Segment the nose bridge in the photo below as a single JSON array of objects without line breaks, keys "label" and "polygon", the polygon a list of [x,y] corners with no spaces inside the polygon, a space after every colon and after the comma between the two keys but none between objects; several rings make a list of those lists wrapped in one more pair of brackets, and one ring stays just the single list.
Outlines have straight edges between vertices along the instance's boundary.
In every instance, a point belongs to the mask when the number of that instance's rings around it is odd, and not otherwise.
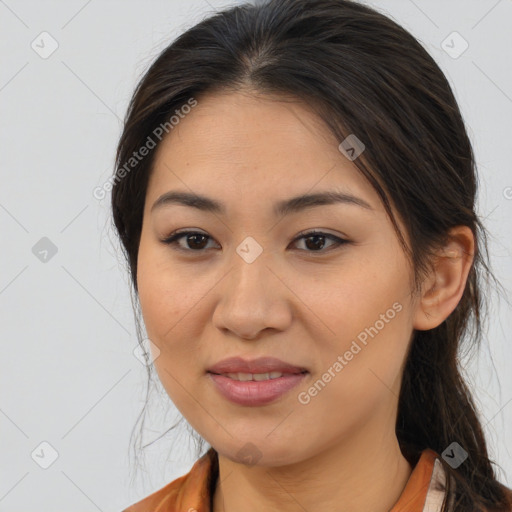
[{"label": "nose bridge", "polygon": [[272,295],[268,293],[273,289],[273,285],[268,281],[275,278],[269,268],[271,261],[270,254],[253,236],[247,236],[236,248],[232,260],[234,266],[229,285],[231,289],[229,293],[237,297],[237,301],[253,301],[253,306],[259,307],[254,301],[258,301],[259,305],[263,301],[268,300]]}]

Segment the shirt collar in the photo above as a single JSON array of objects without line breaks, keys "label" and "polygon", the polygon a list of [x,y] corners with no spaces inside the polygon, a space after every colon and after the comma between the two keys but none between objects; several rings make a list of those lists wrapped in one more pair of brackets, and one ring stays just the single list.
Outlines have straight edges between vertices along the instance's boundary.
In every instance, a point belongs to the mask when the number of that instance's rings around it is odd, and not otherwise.
[{"label": "shirt collar", "polygon": [[421,454],[419,459],[411,474],[399,499],[390,512],[440,512],[445,495],[446,474],[442,464],[437,453],[430,449],[425,449]]}]

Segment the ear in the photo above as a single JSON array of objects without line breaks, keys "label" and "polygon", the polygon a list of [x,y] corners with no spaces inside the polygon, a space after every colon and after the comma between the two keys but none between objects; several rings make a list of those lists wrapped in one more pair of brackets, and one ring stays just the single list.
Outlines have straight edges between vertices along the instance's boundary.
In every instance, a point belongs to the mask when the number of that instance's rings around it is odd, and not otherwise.
[{"label": "ear", "polygon": [[451,229],[449,235],[449,242],[437,252],[432,262],[432,270],[425,278],[422,285],[421,294],[418,300],[414,317],[413,327],[417,330],[430,330],[441,324],[454,310],[462,297],[468,276],[474,257],[474,237],[470,228],[466,226],[458,226]]}]

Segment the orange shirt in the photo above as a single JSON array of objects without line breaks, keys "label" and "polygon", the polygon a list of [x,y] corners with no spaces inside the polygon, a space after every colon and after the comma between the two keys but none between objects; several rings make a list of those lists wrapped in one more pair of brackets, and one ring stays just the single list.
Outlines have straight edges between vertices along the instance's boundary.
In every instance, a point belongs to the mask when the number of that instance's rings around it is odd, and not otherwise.
[{"label": "orange shirt", "polygon": [[[215,452],[211,449],[195,462],[189,473],[173,481],[166,486],[127,508],[122,512],[211,512],[210,502],[215,481],[212,471],[212,457]],[[421,454],[419,459],[413,470],[399,499],[390,512],[440,512],[445,492],[435,489],[437,482],[444,483],[446,477],[438,455],[432,449],[425,449]]]}]

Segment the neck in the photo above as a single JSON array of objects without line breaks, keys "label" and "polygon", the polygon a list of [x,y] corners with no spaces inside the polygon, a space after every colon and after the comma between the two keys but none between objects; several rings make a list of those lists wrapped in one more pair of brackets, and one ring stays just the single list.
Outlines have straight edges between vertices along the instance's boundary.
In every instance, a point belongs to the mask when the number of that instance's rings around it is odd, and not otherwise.
[{"label": "neck", "polygon": [[388,512],[398,500],[412,472],[412,468],[401,452],[394,430],[390,429],[387,434],[361,431],[347,442],[332,446],[310,458],[291,465],[275,467],[246,466],[235,462],[219,454],[219,475],[213,501],[214,505],[213,512],[233,512],[241,510],[248,512],[264,510],[270,512],[302,512],[306,510],[329,510],[357,512]]}]

